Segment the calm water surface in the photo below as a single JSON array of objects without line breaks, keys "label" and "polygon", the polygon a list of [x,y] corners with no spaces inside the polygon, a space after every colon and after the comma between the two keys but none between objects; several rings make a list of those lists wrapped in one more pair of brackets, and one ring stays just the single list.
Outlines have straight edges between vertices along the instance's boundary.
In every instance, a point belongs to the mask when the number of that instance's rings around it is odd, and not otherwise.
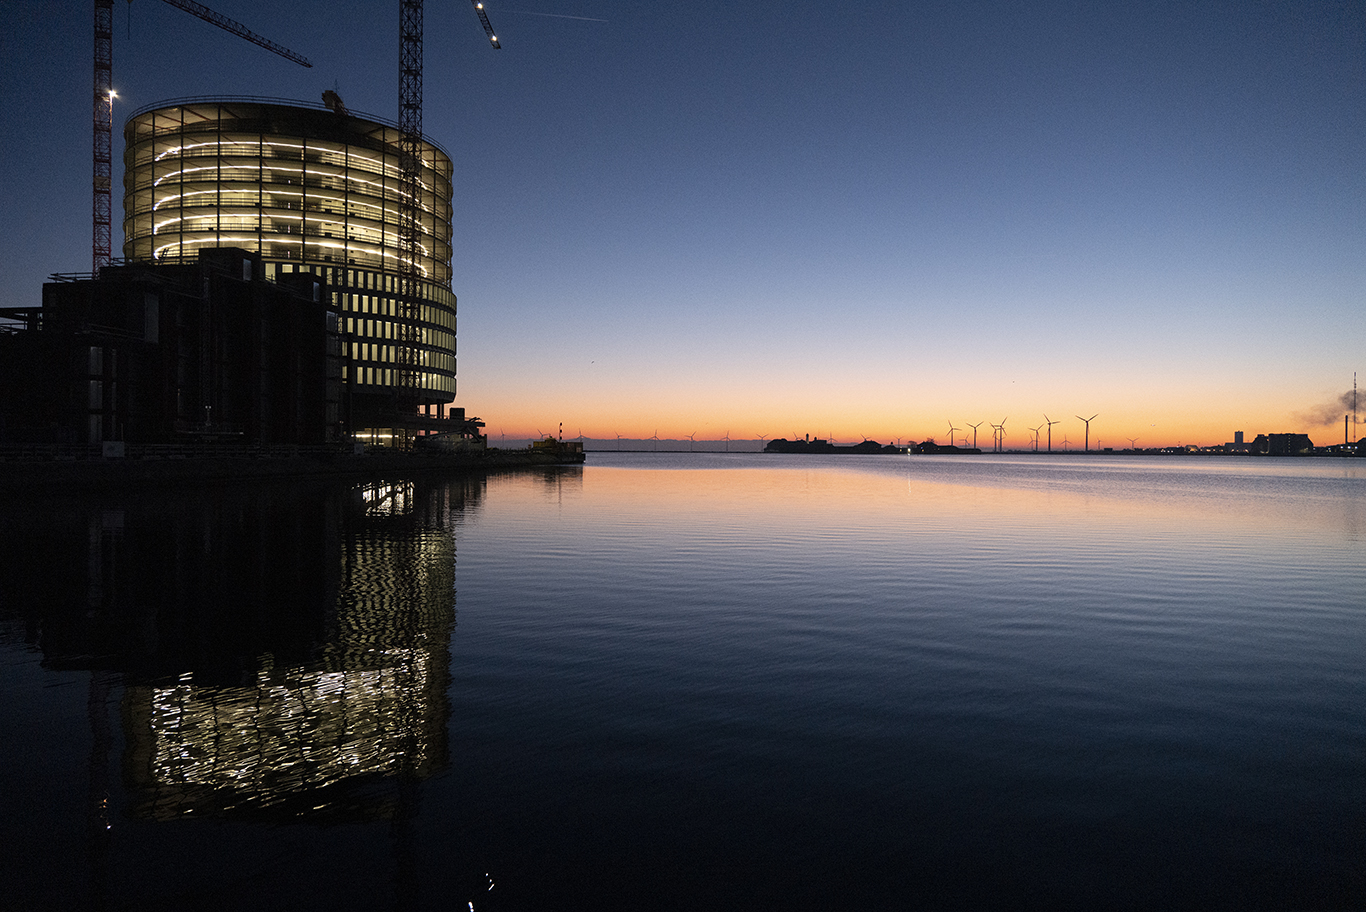
[{"label": "calm water surface", "polygon": [[1366,907],[1366,465],[1346,461],[1090,457],[854,457],[593,453],[585,467],[438,481],[280,485],[12,499],[0,506],[0,840],[0,906],[19,908],[168,909],[1346,909]]}]

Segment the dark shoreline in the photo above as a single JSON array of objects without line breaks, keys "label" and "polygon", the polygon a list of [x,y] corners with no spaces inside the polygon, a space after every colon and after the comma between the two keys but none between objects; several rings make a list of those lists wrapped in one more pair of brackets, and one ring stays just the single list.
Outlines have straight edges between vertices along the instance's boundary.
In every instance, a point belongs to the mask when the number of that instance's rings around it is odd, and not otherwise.
[{"label": "dark shoreline", "polygon": [[82,488],[159,484],[183,485],[297,478],[363,478],[434,474],[458,474],[526,468],[579,465],[583,463],[529,450],[499,450],[495,448],[476,454],[393,453],[358,455],[317,455],[242,457],[188,456],[179,458],[0,461],[0,491],[12,493],[17,489]]}]

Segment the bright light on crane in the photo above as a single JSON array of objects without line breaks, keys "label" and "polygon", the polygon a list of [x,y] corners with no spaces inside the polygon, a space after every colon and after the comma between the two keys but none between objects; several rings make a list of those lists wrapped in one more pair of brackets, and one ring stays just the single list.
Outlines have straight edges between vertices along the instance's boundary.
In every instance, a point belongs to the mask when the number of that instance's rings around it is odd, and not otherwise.
[{"label": "bright light on crane", "polygon": [[484,10],[483,3],[479,0],[472,0],[472,3],[489,40],[493,48],[500,50],[501,46]]},{"label": "bright light on crane", "polygon": [[[110,84],[112,76],[112,36],[113,0],[94,0],[94,80],[92,206],[92,270],[95,274],[111,260],[112,112],[113,100],[118,96]],[[247,29],[242,24],[221,15],[193,0],[163,0],[165,2],[305,67],[313,66],[306,58]]]}]

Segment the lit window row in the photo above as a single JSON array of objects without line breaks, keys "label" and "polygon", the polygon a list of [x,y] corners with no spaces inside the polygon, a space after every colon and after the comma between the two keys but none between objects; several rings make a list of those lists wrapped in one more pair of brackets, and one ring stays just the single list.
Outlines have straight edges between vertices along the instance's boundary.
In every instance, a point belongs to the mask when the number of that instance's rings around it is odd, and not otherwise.
[{"label": "lit window row", "polygon": [[[397,179],[403,177],[397,156],[381,156],[369,150],[336,144],[303,143],[297,140],[258,137],[239,139],[220,139],[194,143],[184,143],[166,146],[159,151],[152,151],[150,161],[160,162],[170,159],[216,158],[263,158],[268,151],[271,157],[289,160],[298,160],[339,166],[351,170],[360,170]],[[430,160],[423,162],[423,170],[432,170],[434,162]],[[139,158],[139,164],[148,159],[145,154]]]},{"label": "lit window row", "polygon": [[[185,167],[165,172],[153,178],[134,173],[135,183],[139,186],[150,185],[157,188],[165,184],[209,184],[217,186],[227,183],[259,185],[273,193],[278,186],[311,186],[323,189],[346,190],[388,200],[401,200],[409,197],[400,183],[373,181],[354,177],[343,171],[332,173],[302,167],[284,166],[267,166],[255,163],[234,165],[221,163],[199,167]],[[427,200],[431,193],[430,188],[422,186],[418,195],[419,205],[426,207]]]},{"label": "lit window row", "polygon": [[[355,382],[359,385],[391,386],[397,382],[398,370],[390,368],[380,368],[363,365],[355,365],[349,369],[354,372]],[[451,394],[455,392],[455,377],[451,375],[424,373],[419,376],[419,388],[425,391]],[[348,373],[344,369],[343,379],[350,380]]]}]

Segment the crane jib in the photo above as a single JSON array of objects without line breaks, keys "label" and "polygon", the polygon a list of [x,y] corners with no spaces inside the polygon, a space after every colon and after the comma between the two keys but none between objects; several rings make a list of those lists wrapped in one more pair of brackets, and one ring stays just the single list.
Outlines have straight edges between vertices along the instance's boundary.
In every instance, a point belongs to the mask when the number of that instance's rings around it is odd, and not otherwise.
[{"label": "crane jib", "polygon": [[192,0],[162,0],[170,5],[174,6],[254,43],[276,54],[310,69],[313,65],[304,57],[268,39],[253,32],[240,23],[226,17]]}]

